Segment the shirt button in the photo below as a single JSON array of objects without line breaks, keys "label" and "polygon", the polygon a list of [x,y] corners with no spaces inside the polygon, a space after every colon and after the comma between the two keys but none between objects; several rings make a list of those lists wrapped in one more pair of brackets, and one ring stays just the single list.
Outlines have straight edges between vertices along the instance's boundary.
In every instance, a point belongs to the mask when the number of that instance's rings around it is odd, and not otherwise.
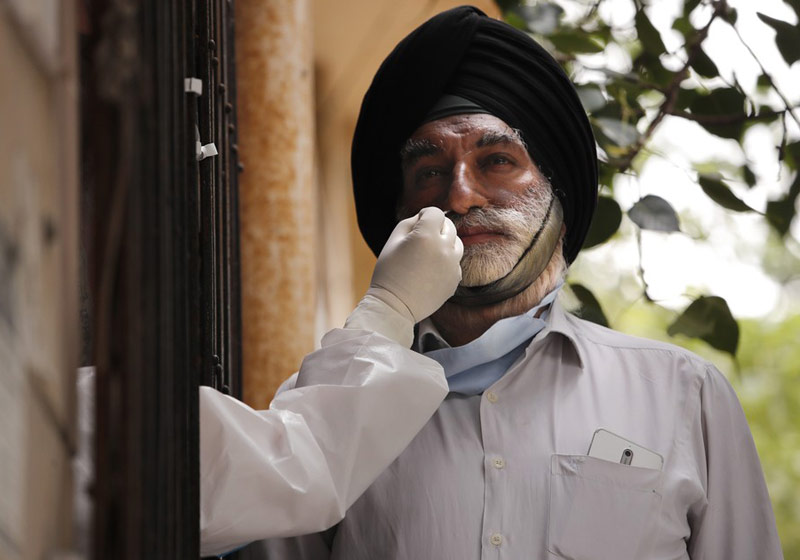
[{"label": "shirt button", "polygon": [[500,546],[502,543],[503,539],[502,535],[498,533],[495,533],[491,535],[490,540],[491,544],[495,545],[496,546]]},{"label": "shirt button", "polygon": [[503,469],[505,465],[505,463],[504,459],[498,457],[498,458],[493,459],[493,466],[498,469]]},{"label": "shirt button", "polygon": [[498,399],[498,398],[497,394],[491,391],[490,391],[486,393],[487,400],[491,403],[496,403]]}]

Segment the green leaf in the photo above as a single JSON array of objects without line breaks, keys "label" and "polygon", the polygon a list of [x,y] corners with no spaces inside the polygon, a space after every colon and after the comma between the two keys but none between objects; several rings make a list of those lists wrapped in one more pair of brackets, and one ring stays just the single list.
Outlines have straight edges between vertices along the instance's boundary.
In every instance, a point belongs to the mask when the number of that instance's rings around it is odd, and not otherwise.
[{"label": "green leaf", "polygon": [[687,37],[695,31],[694,27],[691,23],[688,17],[680,17],[676,18],[672,25],[672,28],[680,33],[685,37]]},{"label": "green leaf", "polygon": [[599,185],[606,186],[613,190],[613,180],[617,173],[617,168],[604,161],[599,161],[599,166],[598,181]]},{"label": "green leaf", "polygon": [[766,74],[761,73],[757,79],[757,88],[765,88],[772,87],[772,81],[770,77]]},{"label": "green leaf", "polygon": [[603,108],[606,104],[606,99],[600,88],[594,84],[588,84],[576,88],[579,97],[586,112],[591,114]]},{"label": "green leaf", "polygon": [[701,0],[686,0],[684,3],[683,16],[688,17],[695,8],[700,4]]},{"label": "green leaf", "polygon": [[692,100],[688,108],[694,114],[721,117],[730,117],[731,121],[726,123],[712,123],[704,122],[700,123],[704,128],[713,134],[726,138],[739,140],[743,131],[746,117],[745,108],[745,95],[736,88],[717,88],[704,95],[699,95]]},{"label": "green leaf", "polygon": [[734,26],[738,20],[738,12],[735,8],[728,6],[725,12],[723,12],[722,16],[725,21]]},{"label": "green leaf", "polygon": [[595,119],[590,119],[594,137],[597,143],[604,152],[613,158],[619,157],[626,151],[618,146],[609,138],[608,138],[600,127],[595,124]]},{"label": "green leaf", "polygon": [[608,321],[598,301],[590,290],[579,284],[569,284],[570,288],[580,303],[580,308],[576,314],[584,319],[595,323],[605,327],[609,326]]},{"label": "green leaf", "polygon": [[692,89],[688,89],[681,87],[678,91],[676,102],[676,108],[683,109],[688,109],[698,96],[697,90]]},{"label": "green leaf", "polygon": [[635,144],[641,136],[637,129],[632,125],[620,120],[600,117],[600,118],[594,119],[596,123],[602,130],[606,137],[610,139],[616,146],[625,147]]},{"label": "green leaf", "polygon": [[507,11],[513,8],[518,5],[518,0],[495,0],[495,2],[498,6],[503,12]]},{"label": "green leaf", "polygon": [[691,104],[690,107],[693,113],[712,115],[736,115],[744,113],[744,108],[745,98],[744,94],[735,88],[717,88],[704,95],[698,95]]},{"label": "green leaf", "polygon": [[800,170],[800,142],[792,142],[794,143],[787,144],[784,148],[784,160],[787,165],[792,169],[796,170]]},{"label": "green leaf", "polygon": [[556,49],[564,53],[576,54],[581,53],[598,53],[604,51],[604,46],[582,32],[574,32],[562,31],[549,35],[548,39],[552,42]]},{"label": "green leaf", "polygon": [[543,35],[550,35],[558,28],[560,19],[564,10],[559,5],[549,2],[545,2],[532,5],[518,4],[510,11],[524,21],[527,29],[532,32]]},{"label": "green leaf", "polygon": [[739,340],[739,327],[732,315],[726,301],[722,298],[717,296],[701,296],[690,304],[687,308],[668,328],[668,335],[673,336],[679,334],[703,340],[715,348],[735,356]]},{"label": "green leaf", "polygon": [[622,119],[622,114],[623,110],[621,104],[617,100],[612,97],[606,104],[605,106],[593,112],[592,115],[596,118],[602,117],[616,119]]},{"label": "green leaf", "polygon": [[634,62],[634,68],[645,81],[648,81],[667,88],[671,83],[676,74],[664,68],[657,56],[651,54],[647,51],[642,51]]},{"label": "green leaf", "polygon": [[653,195],[647,195],[634,204],[634,205],[628,212],[629,218],[642,229],[646,230],[668,232],[676,232],[680,230],[677,214],[670,204],[663,198]]},{"label": "green leaf", "polygon": [[757,11],[758,18],[774,29],[776,33],[775,43],[787,64],[791,66],[795,62],[800,59],[800,28],[787,22],[773,18]]},{"label": "green leaf", "polygon": [[627,121],[631,115],[641,116],[644,115],[644,111],[641,107],[639,100],[640,96],[646,92],[651,92],[652,90],[621,80],[615,80],[606,84],[606,90],[610,96],[620,104],[620,118]]},{"label": "green leaf", "polygon": [[637,35],[645,50],[654,55],[657,56],[665,52],[666,49],[658,31],[651,22],[643,9],[639,9],[636,13],[635,18],[635,26],[637,31]]},{"label": "green leaf", "polygon": [[699,75],[709,78],[713,78],[719,76],[719,71],[716,65],[700,46],[696,46],[696,50],[693,51],[690,65]]},{"label": "green leaf", "polygon": [[746,98],[742,92],[734,87],[728,88],[717,88],[704,95],[698,95],[691,107],[694,112],[717,115],[728,114],[739,114],[744,112],[744,105]]},{"label": "green leaf", "polygon": [[603,243],[616,233],[620,225],[622,216],[622,212],[617,202],[612,198],[605,196],[599,196],[597,203],[597,207],[594,213],[590,227],[583,245],[584,249],[596,246]]},{"label": "green leaf", "polygon": [[766,216],[769,223],[776,232],[782,237],[786,235],[790,229],[791,223],[795,215],[795,202],[791,197],[785,196],[780,199],[768,201],[766,208]]},{"label": "green leaf", "polygon": [[799,195],[800,197],[800,172],[795,177],[795,178],[787,194],[780,199],[768,201],[766,209],[766,218],[769,223],[777,233],[783,237],[788,233],[792,222],[796,214],[796,202]]},{"label": "green leaf", "polygon": [[514,11],[510,10],[503,13],[503,19],[509,24],[517,29],[524,31],[528,31],[528,25],[524,18]]},{"label": "green leaf", "polygon": [[732,211],[742,212],[755,211],[735,195],[725,183],[715,177],[707,176],[700,176],[699,181],[701,187],[706,194],[710,198],[719,205]]},{"label": "green leaf", "polygon": [[790,5],[790,6],[794,11],[798,18],[799,20],[800,18],[800,0],[786,0],[786,3]]}]

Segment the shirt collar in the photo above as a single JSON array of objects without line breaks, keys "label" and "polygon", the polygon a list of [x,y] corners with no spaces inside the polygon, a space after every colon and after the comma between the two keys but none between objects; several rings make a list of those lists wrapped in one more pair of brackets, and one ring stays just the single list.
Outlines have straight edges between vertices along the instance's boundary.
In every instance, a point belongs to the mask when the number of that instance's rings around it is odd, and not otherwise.
[{"label": "shirt collar", "polygon": [[[580,346],[569,315],[564,309],[559,296],[551,305],[545,319],[546,326],[536,339],[542,340],[551,333],[557,333],[565,337],[572,347],[579,362],[579,366],[583,369],[584,360]],[[416,335],[412,349],[420,353],[441,348],[450,348],[449,344],[442,337],[430,318],[426,318],[418,324]]]},{"label": "shirt collar", "polygon": [[563,336],[570,344],[576,355],[580,368],[583,369],[585,361],[583,357],[582,349],[575,331],[574,318],[564,309],[560,298],[556,298],[551,307],[548,318],[547,325],[541,334],[543,338],[551,333],[557,333]]}]

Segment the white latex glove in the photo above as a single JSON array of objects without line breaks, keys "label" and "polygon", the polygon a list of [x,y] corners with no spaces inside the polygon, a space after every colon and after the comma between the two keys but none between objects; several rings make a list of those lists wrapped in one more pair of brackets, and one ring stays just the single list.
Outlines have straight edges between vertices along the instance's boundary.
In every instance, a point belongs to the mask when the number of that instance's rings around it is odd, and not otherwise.
[{"label": "white latex glove", "polygon": [[428,207],[423,209],[415,216],[401,221],[396,226],[379,255],[367,293],[345,324],[345,328],[363,328],[381,333],[409,347],[413,337],[413,325],[435,312],[455,291],[461,279],[460,261],[463,253],[463,245],[451,220],[438,208]]},{"label": "white latex glove", "polygon": [[463,245],[452,222],[438,207],[426,207],[415,216],[399,222],[382,249],[376,264],[368,293],[383,300],[401,314],[406,314],[416,323],[434,313],[455,291],[461,279],[460,259],[463,253]]}]

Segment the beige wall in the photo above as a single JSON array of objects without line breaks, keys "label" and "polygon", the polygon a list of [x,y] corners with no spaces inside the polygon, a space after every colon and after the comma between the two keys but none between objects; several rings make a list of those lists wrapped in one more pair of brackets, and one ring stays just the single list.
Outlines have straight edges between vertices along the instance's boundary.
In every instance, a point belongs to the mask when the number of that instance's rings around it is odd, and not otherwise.
[{"label": "beige wall", "polygon": [[77,188],[76,171],[78,142],[74,28],[72,4],[34,0],[0,1],[0,65],[4,76],[0,84],[0,282],[0,480],[0,559],[39,559],[69,548],[71,509],[70,451],[73,445],[73,384],[77,358]]}]

